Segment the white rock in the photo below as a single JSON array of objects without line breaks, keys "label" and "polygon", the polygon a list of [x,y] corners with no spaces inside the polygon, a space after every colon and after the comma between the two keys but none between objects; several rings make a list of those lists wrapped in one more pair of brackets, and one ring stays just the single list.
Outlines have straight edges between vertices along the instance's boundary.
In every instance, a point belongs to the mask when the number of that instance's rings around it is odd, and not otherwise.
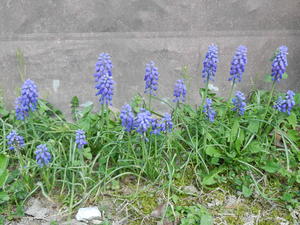
[{"label": "white rock", "polygon": [[76,215],[76,220],[81,221],[87,221],[96,219],[100,219],[101,217],[101,213],[97,207],[88,207],[86,208],[81,208],[79,209],[77,214]]}]

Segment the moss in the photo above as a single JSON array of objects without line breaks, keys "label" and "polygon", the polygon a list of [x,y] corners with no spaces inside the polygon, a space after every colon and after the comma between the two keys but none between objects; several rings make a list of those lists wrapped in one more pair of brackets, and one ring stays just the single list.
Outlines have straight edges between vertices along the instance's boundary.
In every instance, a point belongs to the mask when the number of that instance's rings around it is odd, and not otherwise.
[{"label": "moss", "polygon": [[233,216],[226,216],[225,219],[226,222],[231,225],[238,225],[243,224],[243,222],[240,218]]},{"label": "moss", "polygon": [[151,213],[157,206],[158,204],[156,200],[157,200],[157,198],[154,193],[141,192],[138,196],[135,202],[136,202],[135,204],[143,213],[147,215]]}]

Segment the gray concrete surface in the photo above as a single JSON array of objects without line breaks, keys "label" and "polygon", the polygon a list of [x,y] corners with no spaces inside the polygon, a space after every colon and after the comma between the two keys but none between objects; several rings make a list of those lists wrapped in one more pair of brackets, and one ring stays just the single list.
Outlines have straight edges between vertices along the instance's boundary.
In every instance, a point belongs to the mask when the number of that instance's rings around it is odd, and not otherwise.
[{"label": "gray concrete surface", "polygon": [[270,86],[263,82],[263,76],[271,70],[270,58],[278,46],[285,45],[289,46],[288,69],[289,79],[281,82],[277,87],[281,90],[291,89],[300,92],[300,66],[298,62],[300,57],[300,0],[164,0],[59,0],[1,0],[0,5],[0,88],[3,89],[5,100],[9,107],[13,107],[14,100],[17,95],[17,90],[22,84],[17,68],[16,51],[19,47],[23,52],[25,57],[27,73],[26,77],[35,80],[38,85],[42,97],[47,99],[66,112],[69,112],[69,103],[72,96],[77,95],[82,102],[90,100],[96,102],[93,78],[94,68],[99,52],[107,52],[111,54],[114,66],[113,75],[116,82],[116,92],[113,101],[114,106],[118,107],[127,102],[138,92],[143,93],[144,85],[143,81],[145,64],[153,60],[159,68],[160,76],[159,97],[172,98],[173,83],[180,77],[180,70],[183,65],[188,65],[191,77],[191,89],[189,95],[193,103],[199,102],[198,90],[203,84],[201,77],[202,61],[210,43],[216,43],[220,50],[220,62],[214,85],[220,88],[219,94],[226,95],[230,87],[228,80],[230,63],[236,47],[241,44],[248,46],[248,63],[243,81],[237,88],[247,92],[253,87],[266,88]]}]

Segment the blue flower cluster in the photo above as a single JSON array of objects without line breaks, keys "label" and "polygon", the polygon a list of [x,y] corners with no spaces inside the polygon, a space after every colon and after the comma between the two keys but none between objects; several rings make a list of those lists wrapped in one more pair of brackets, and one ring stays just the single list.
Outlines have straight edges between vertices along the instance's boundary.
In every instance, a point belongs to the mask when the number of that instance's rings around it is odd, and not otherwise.
[{"label": "blue flower cluster", "polygon": [[120,113],[120,117],[123,128],[124,126],[125,131],[129,132],[133,130],[134,130],[134,114],[130,105],[128,104],[127,104],[123,106]]},{"label": "blue flower cluster", "polygon": [[210,122],[214,122],[215,117],[216,113],[212,106],[212,100],[210,98],[206,98],[206,105],[205,103],[203,111],[209,120]]},{"label": "blue flower cluster", "polygon": [[230,73],[231,77],[227,80],[232,81],[234,82],[232,83],[236,83],[236,81],[237,81],[241,82],[242,78],[242,74],[243,74],[245,70],[245,66],[247,63],[247,49],[246,47],[241,45],[241,46],[238,47],[234,56],[233,57],[231,64]]},{"label": "blue flower cluster", "polygon": [[153,134],[160,134],[160,132],[171,132],[173,125],[171,115],[167,113],[164,116],[161,120],[152,117],[151,113],[147,110],[143,108],[141,108],[139,113],[137,113],[136,117],[135,117],[131,107],[129,104],[123,106],[120,115],[121,122],[123,127],[125,131],[129,132],[135,130],[139,133],[143,135],[145,135],[147,131],[151,129],[150,133]]},{"label": "blue flower cluster", "polygon": [[104,104],[108,105],[108,104],[112,105],[112,99],[114,87],[114,82],[111,76],[109,76],[105,75],[101,77],[95,87],[99,90],[98,91],[96,94],[97,97],[99,95],[100,97],[99,102],[100,100],[100,104]]},{"label": "blue flower cluster", "polygon": [[152,123],[151,113],[145,109],[143,108],[141,108],[139,113],[137,115],[134,122],[134,126],[136,131],[141,134],[145,134],[150,127],[151,127]]},{"label": "blue flower cluster", "polygon": [[179,101],[185,102],[185,98],[187,90],[186,91],[186,87],[183,80],[179,79],[180,80],[177,80],[174,88],[174,92],[173,96],[176,98],[172,101],[175,102],[181,102]]},{"label": "blue flower cluster", "polygon": [[101,77],[106,75],[108,76],[112,76],[112,70],[113,64],[112,66],[111,56],[107,53],[101,53],[98,58],[98,62],[97,60],[95,67],[95,71],[96,71],[94,75],[95,79],[95,82],[98,82]]},{"label": "blue flower cluster", "polygon": [[155,93],[158,88],[158,81],[159,75],[158,70],[153,61],[150,62],[150,63],[146,65],[144,80],[145,82],[145,93],[155,96]]},{"label": "blue flower cluster", "polygon": [[161,121],[160,126],[160,130],[163,132],[171,132],[173,127],[173,124],[171,116],[169,113],[165,113],[165,114]]},{"label": "blue flower cluster", "polygon": [[287,59],[288,49],[286,46],[280,46],[277,51],[277,53],[274,59],[273,58],[272,67],[272,74],[271,72],[272,80],[275,81],[279,81],[282,79],[282,75],[285,73],[287,65],[288,65]]},{"label": "blue flower cluster", "polygon": [[154,134],[160,134],[162,132],[166,133],[167,132],[171,132],[173,127],[173,124],[171,116],[169,113],[165,113],[164,117],[161,120],[157,119],[152,119],[152,131],[149,133]]},{"label": "blue flower cluster", "polygon": [[112,99],[114,87],[114,83],[115,83],[112,78],[112,63],[109,54],[105,53],[101,53],[98,58],[98,60],[95,67],[96,67],[96,72],[94,75],[96,84],[95,88],[99,90],[97,91],[96,96],[100,95],[100,104],[104,104],[108,105],[108,104],[112,105]]},{"label": "blue flower cluster", "polygon": [[209,80],[211,80],[213,81],[217,70],[218,56],[218,48],[216,45],[212,44],[208,47],[208,51],[206,54],[204,62],[203,60],[203,65],[202,76],[205,80],[205,82],[209,82]]},{"label": "blue flower cluster", "polygon": [[36,151],[35,150],[37,164],[41,167],[48,165],[51,161],[51,155],[46,145],[47,144],[41,144],[37,146]]},{"label": "blue flower cluster", "polygon": [[21,95],[16,100],[16,107],[15,105],[16,116],[18,120],[23,120],[27,117],[29,116],[29,112],[32,111],[32,112],[36,110],[38,99],[38,92],[36,84],[31,80],[29,79],[27,80],[26,80],[22,86]]},{"label": "blue flower cluster", "polygon": [[240,115],[244,115],[246,104],[245,99],[246,99],[243,93],[239,91],[237,91],[235,95],[235,98],[232,99],[232,102],[235,107],[234,106],[233,111],[235,111],[239,113]]},{"label": "blue flower cluster", "polygon": [[84,131],[79,129],[79,130],[76,131],[76,137],[75,142],[77,145],[78,149],[80,149],[84,148],[84,146],[88,144],[86,140],[85,132]]},{"label": "blue flower cluster", "polygon": [[18,135],[16,131],[14,130],[13,130],[6,136],[7,142],[8,146],[9,144],[9,149],[12,150],[13,150],[24,147],[25,144],[24,139],[22,136]]},{"label": "blue flower cluster", "polygon": [[293,91],[289,90],[288,90],[286,94],[285,99],[282,99],[282,97],[279,97],[277,101],[274,106],[274,108],[281,112],[288,113],[286,114],[290,115],[291,111],[295,104],[295,100],[294,99],[295,93]]}]

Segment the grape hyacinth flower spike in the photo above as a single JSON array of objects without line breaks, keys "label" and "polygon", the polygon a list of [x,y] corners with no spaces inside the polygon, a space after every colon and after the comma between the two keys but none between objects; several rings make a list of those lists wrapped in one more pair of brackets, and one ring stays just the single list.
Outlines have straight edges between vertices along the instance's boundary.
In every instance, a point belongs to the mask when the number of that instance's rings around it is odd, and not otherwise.
[{"label": "grape hyacinth flower spike", "polygon": [[146,65],[144,80],[145,82],[145,93],[148,94],[155,96],[156,95],[155,92],[157,91],[158,87],[158,82],[159,74],[158,70],[153,61],[150,62],[150,63]]},{"label": "grape hyacinth flower spike", "polygon": [[272,63],[272,74],[271,72],[272,80],[275,81],[279,82],[282,78],[282,75],[285,73],[287,65],[288,65],[287,59],[288,49],[286,46],[281,46],[277,49],[277,53]]},{"label": "grape hyacinth flower spike", "polygon": [[164,117],[162,119],[161,124],[160,128],[161,126],[161,131],[164,132],[171,132],[173,127],[173,124],[171,116],[169,113],[165,113]]},{"label": "grape hyacinth flower spike", "polygon": [[281,97],[280,96],[273,107],[279,111],[281,112],[288,113],[286,114],[290,115],[291,111],[295,104],[295,100],[294,99],[295,93],[293,91],[289,90],[288,90],[286,94],[285,99],[281,99],[283,98]]},{"label": "grape hyacinth flower spike", "polygon": [[133,130],[134,130],[134,115],[131,106],[128,104],[127,104],[123,106],[120,113],[120,117],[122,125],[125,131],[129,132]]},{"label": "grape hyacinth flower spike", "polygon": [[186,91],[186,87],[183,80],[179,79],[180,80],[177,80],[174,88],[174,92],[173,96],[175,97],[173,101],[173,102],[177,102],[175,103],[182,101],[180,102],[185,102]]},{"label": "grape hyacinth flower spike", "polygon": [[206,54],[205,59],[203,62],[202,79],[203,77],[206,83],[207,83],[211,80],[212,81],[214,81],[214,77],[216,73],[217,69],[218,57],[218,48],[216,45],[212,44],[208,47],[208,51]]},{"label": "grape hyacinth flower spike", "polygon": [[113,64],[112,66],[111,56],[107,53],[101,53],[100,55],[99,53],[98,61],[96,63],[95,68],[95,72],[94,76],[95,78],[95,82],[98,82],[101,77],[105,75],[108,76],[112,76],[112,70]]},{"label": "grape hyacinth flower spike", "polygon": [[152,134],[159,135],[161,131],[161,124],[159,120],[160,119],[154,118],[151,119],[151,123],[152,131],[150,133]]},{"label": "grape hyacinth flower spike", "polygon": [[96,72],[94,75],[96,84],[95,87],[98,91],[97,90],[96,96],[100,96],[99,102],[103,105],[103,104],[108,105],[108,104],[112,105],[112,99],[114,87],[115,82],[113,81],[112,74],[112,69],[113,65],[112,64],[110,55],[106,53],[101,53],[98,58],[98,60],[95,67]]},{"label": "grape hyacinth flower spike", "polygon": [[85,148],[83,147],[88,144],[86,140],[85,132],[84,131],[79,129],[79,130],[76,131],[76,137],[75,142],[78,148],[79,149]]},{"label": "grape hyacinth flower spike", "polygon": [[6,137],[7,141],[8,146],[9,144],[9,149],[12,150],[13,150],[24,147],[25,144],[24,139],[22,136],[18,135],[16,131],[15,130],[11,131]]},{"label": "grape hyacinth flower spike", "polygon": [[35,150],[37,164],[41,167],[46,166],[51,162],[51,155],[46,145],[47,144],[41,144],[37,146],[36,151]]},{"label": "grape hyacinth flower spike", "polygon": [[210,122],[214,122],[214,120],[216,113],[212,106],[212,100],[210,98],[206,98],[206,105],[205,103],[203,111],[209,120]]},{"label": "grape hyacinth flower spike", "polygon": [[245,99],[246,99],[243,93],[239,91],[237,91],[235,95],[235,98],[232,99],[232,102],[235,107],[234,106],[233,111],[235,111],[239,113],[239,115],[244,115],[246,104]]},{"label": "grape hyacinth flower spike", "polygon": [[38,92],[36,84],[31,80],[29,79],[27,80],[26,80],[22,86],[21,92],[21,96],[19,96],[16,100],[16,104],[15,108],[17,120],[23,120],[27,117],[29,116],[29,112],[32,111],[32,112],[36,110],[38,99]]},{"label": "grape hyacinth flower spike", "polygon": [[114,82],[111,76],[105,75],[103,75],[99,80],[95,87],[99,90],[98,91],[96,94],[96,96],[100,96],[99,102],[103,105],[103,104],[108,105],[112,105],[112,99],[114,87]]},{"label": "grape hyacinth flower spike", "polygon": [[232,59],[230,71],[230,76],[231,76],[228,80],[233,82],[234,85],[237,81],[240,82],[241,82],[242,78],[242,74],[244,73],[246,64],[247,64],[247,49],[245,46],[241,45],[236,50],[235,54]]},{"label": "grape hyacinth flower spike", "polygon": [[151,113],[145,109],[143,108],[141,108],[139,113],[138,113],[134,123],[135,125],[136,131],[144,136],[150,127],[151,127],[152,123]]}]

